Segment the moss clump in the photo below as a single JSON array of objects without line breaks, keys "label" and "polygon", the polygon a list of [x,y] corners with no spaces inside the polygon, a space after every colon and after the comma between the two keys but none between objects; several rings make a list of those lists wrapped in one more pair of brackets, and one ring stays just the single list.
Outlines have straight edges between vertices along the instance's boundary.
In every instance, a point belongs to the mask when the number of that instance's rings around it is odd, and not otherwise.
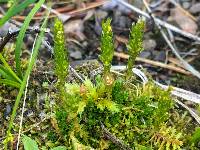
[{"label": "moss clump", "polygon": [[[60,99],[62,100],[56,111],[56,117],[58,126],[63,140],[67,143],[68,149],[89,149],[93,148],[98,149],[107,149],[111,150],[122,149],[173,149],[179,149],[183,146],[188,147],[188,140],[182,139],[186,132],[181,128],[175,126],[171,127],[172,123],[170,111],[174,109],[174,103],[170,96],[170,90],[164,91],[159,88],[150,81],[144,85],[134,79],[125,77],[121,78],[112,76],[110,70],[114,49],[112,41],[112,30],[110,24],[111,20],[108,20],[102,23],[103,32],[102,30],[101,44],[102,54],[100,58],[104,66],[104,71],[102,76],[100,75],[96,76],[95,80],[86,78],[83,83],[79,84],[75,83],[65,83],[64,89],[65,91],[64,95],[65,99]],[[127,74],[130,75],[129,72],[134,63],[132,63],[141,50],[142,48],[142,30],[144,26],[144,22],[139,22],[132,28],[128,49],[129,47],[131,66],[128,62],[128,67]]]},{"label": "moss clump", "polygon": [[57,137],[58,138],[56,133],[52,131],[49,131],[47,135],[47,139],[50,140],[50,141],[55,143],[57,141]]},{"label": "moss clump", "polygon": [[[105,86],[104,82],[102,78],[98,79],[96,84],[94,84],[88,79],[81,85],[71,84],[67,84],[66,87],[67,94],[71,99],[68,103],[76,101],[75,103],[68,104],[68,109],[64,107],[64,111],[61,118],[57,117],[58,122],[61,131],[68,137],[72,134],[83,144],[95,148],[100,148],[101,143],[100,142],[105,138],[102,129],[101,124],[104,124],[107,129],[115,136],[131,147],[135,147],[135,144],[139,144],[145,146],[150,146],[151,144],[150,140],[154,135],[155,133],[159,132],[162,127],[169,119],[169,110],[173,108],[173,102],[169,95],[169,91],[163,91],[157,87],[150,83],[143,87],[138,86],[138,90],[131,90],[126,87],[125,83],[122,79],[116,80],[112,86],[112,93],[111,97],[107,93],[106,84]],[[113,147],[118,147],[108,139],[106,142],[109,147],[109,149]],[[57,113],[60,113],[59,109]],[[141,94],[136,94],[139,92]]]}]

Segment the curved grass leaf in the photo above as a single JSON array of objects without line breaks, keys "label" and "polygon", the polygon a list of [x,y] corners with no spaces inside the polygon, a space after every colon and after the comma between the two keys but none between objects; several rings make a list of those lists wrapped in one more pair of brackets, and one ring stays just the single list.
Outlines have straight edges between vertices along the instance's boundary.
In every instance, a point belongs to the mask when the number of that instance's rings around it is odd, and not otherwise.
[{"label": "curved grass leaf", "polygon": [[22,140],[24,147],[25,150],[39,150],[38,146],[35,140],[34,140],[29,137],[24,135]]},{"label": "curved grass leaf", "polygon": [[[24,94],[24,90],[25,90],[28,78],[33,68],[34,64],[35,64],[39,49],[41,45],[44,35],[44,30],[42,30],[39,35],[37,39],[34,47],[33,50],[32,56],[30,60],[29,61],[28,67],[26,71],[22,82],[20,87],[19,92],[16,99],[13,109],[9,124],[8,128],[7,133],[6,139],[10,137],[11,133],[11,130],[13,126],[13,123],[16,113],[18,107],[22,96]],[[45,19],[41,27],[41,28],[45,28],[46,27],[49,14],[49,12]],[[8,139],[6,143],[5,141],[5,149],[7,149],[7,145]]]},{"label": "curved grass leaf", "polygon": [[18,88],[20,88],[20,86],[22,85],[17,82],[7,79],[0,79],[0,84],[4,84],[10,86]]},{"label": "curved grass leaf", "polygon": [[7,12],[1,20],[0,18],[0,27],[12,17],[17,14],[23,10],[28,6],[36,1],[37,0],[26,0],[20,4],[18,4],[19,0],[16,0],[15,2],[10,8]]},{"label": "curved grass leaf", "polygon": [[64,146],[58,146],[51,149],[52,150],[66,150],[68,149]]},{"label": "curved grass leaf", "polygon": [[20,78],[19,78],[8,64],[0,52],[0,59],[4,65],[6,69],[9,73],[10,74],[11,74],[13,78],[16,78],[14,79],[20,83],[22,82]]},{"label": "curved grass leaf", "polygon": [[22,27],[21,28],[18,37],[17,35],[17,39],[15,51],[15,55],[16,69],[19,76],[22,77],[21,69],[20,65],[21,66],[20,58],[22,43],[23,43],[23,39],[25,35],[25,33],[27,29],[28,28],[31,21],[36,12],[38,11],[41,6],[45,1],[46,0],[38,0],[40,1],[36,4],[35,5],[34,7],[28,15],[25,20]]},{"label": "curved grass leaf", "polygon": [[13,81],[17,81],[15,79],[12,75],[11,73],[10,75],[10,73],[4,66],[0,65],[0,76],[6,79],[12,80]]}]

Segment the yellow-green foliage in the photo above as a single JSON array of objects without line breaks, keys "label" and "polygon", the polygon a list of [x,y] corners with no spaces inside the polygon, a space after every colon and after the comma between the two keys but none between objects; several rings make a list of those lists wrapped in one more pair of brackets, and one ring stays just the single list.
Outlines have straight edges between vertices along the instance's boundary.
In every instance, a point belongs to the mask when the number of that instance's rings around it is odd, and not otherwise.
[{"label": "yellow-green foliage", "polygon": [[[122,141],[126,145],[136,150],[145,149],[153,150],[156,149],[179,149],[183,144],[187,145],[187,141],[182,141],[181,139],[183,134],[180,126],[177,130],[176,126],[170,128],[170,110],[173,109],[174,104],[170,96],[170,90],[164,91],[149,81],[146,85],[142,85],[136,81],[131,79],[127,81],[125,78],[120,78],[114,79],[110,72],[111,63],[113,55],[114,49],[112,38],[113,37],[110,24],[111,20],[109,19],[102,23],[103,32],[102,30],[101,45],[102,53],[100,58],[104,66],[104,72],[103,76],[98,75],[93,83],[88,77],[82,84],[72,83],[66,83],[64,87],[65,95],[66,99],[62,99],[62,103],[56,111],[56,117],[59,129],[63,140],[67,143],[68,149],[79,149],[89,149],[93,148],[98,149],[106,149],[113,150],[120,149],[118,145],[114,144],[111,139],[106,139],[102,129],[102,123],[108,131],[119,140]],[[131,64],[142,49],[142,30],[144,27],[144,22],[140,20],[131,30],[130,39],[128,46],[130,57],[128,67],[132,68],[133,63]]]},{"label": "yellow-green foliage", "polygon": [[[153,135],[151,135],[157,131],[160,131],[160,125],[165,123],[169,118],[169,111],[173,106],[173,104],[168,91],[163,91],[157,87],[153,86],[152,84],[148,84],[145,86],[138,87],[138,90],[134,90],[127,88],[123,79],[116,80],[112,86],[112,90],[111,97],[107,93],[106,85],[102,78],[98,76],[96,80],[96,84],[94,84],[87,78],[82,85],[75,84],[66,84],[66,94],[69,99],[62,104],[62,112],[60,109],[57,113],[57,118],[60,129],[65,136],[68,137],[73,133],[74,137],[79,141],[78,143],[95,148],[99,148],[101,144],[99,141],[102,141],[102,133],[100,124],[103,123],[110,131],[114,135],[124,142],[132,147],[137,143],[146,146],[150,146],[150,143],[147,143]],[[110,149],[117,149],[116,145],[108,141],[105,141]],[[67,119],[67,125],[65,124]],[[136,94],[139,92],[141,94]],[[62,119],[64,121],[62,124]]]},{"label": "yellow-green foliage", "polygon": [[55,65],[55,72],[57,76],[59,81],[58,80],[59,84],[60,84],[64,85],[66,76],[67,76],[68,72],[68,67],[69,63],[68,62],[68,58],[66,57],[68,52],[65,47],[65,43],[64,30],[63,24],[60,20],[56,19],[55,21],[54,28],[54,49]]},{"label": "yellow-green foliage", "polygon": [[143,20],[141,19],[139,19],[137,23],[132,25],[130,32],[128,45],[127,46],[128,50],[129,58],[127,66],[128,68],[127,73],[127,77],[130,77],[132,73],[131,72],[133,71],[131,71],[135,62],[135,60],[136,58],[143,49],[143,38],[144,26],[145,24]]},{"label": "yellow-green foliage", "polygon": [[65,80],[68,73],[68,68],[69,64],[68,59],[68,52],[66,48],[65,49],[65,44],[64,29],[62,21],[61,21],[57,19],[55,20],[54,29],[54,47],[55,71],[56,76],[57,74],[58,79],[57,84],[58,84],[57,88],[58,87],[60,93],[59,94],[59,98],[65,100],[66,100],[64,85],[65,85]]},{"label": "yellow-green foliage", "polygon": [[102,22],[102,26],[101,43],[101,52],[102,52],[100,56],[100,60],[101,60],[104,66],[104,73],[108,73],[110,70],[111,64],[113,57],[114,51],[113,34],[112,29],[110,23],[111,25],[111,19],[107,19],[107,20]]},{"label": "yellow-green foliage", "polygon": [[154,134],[151,139],[153,142],[156,148],[157,146],[158,150],[166,149],[167,150],[178,150],[176,149],[180,150],[182,145],[183,145],[183,143],[181,139],[182,138],[182,134],[181,132],[177,132],[175,128],[173,127],[167,127],[166,125],[162,125],[159,131],[155,133]]}]

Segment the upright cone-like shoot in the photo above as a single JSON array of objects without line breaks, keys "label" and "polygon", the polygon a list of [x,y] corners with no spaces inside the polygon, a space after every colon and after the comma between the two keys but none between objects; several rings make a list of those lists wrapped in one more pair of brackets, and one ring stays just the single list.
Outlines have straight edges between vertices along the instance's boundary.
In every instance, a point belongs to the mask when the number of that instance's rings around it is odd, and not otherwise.
[{"label": "upright cone-like shoot", "polygon": [[143,35],[145,23],[144,22],[142,19],[139,19],[137,23],[132,25],[130,32],[129,38],[129,42],[128,42],[127,46],[129,57],[127,67],[127,78],[129,78],[132,74],[132,69],[134,65],[136,58],[143,49]]},{"label": "upright cone-like shoot", "polygon": [[101,51],[100,60],[102,61],[104,68],[104,75],[107,74],[111,73],[110,72],[111,65],[113,57],[114,51],[113,33],[112,31],[111,24],[111,19],[108,19],[102,22],[102,26],[101,43]]},{"label": "upright cone-like shoot", "polygon": [[65,45],[64,29],[62,21],[61,21],[57,19],[55,20],[54,29],[54,50],[55,74],[56,74],[58,78],[57,85],[58,83],[58,88],[60,92],[60,97],[63,101],[65,98],[65,88],[64,88],[66,76],[68,75],[68,71],[69,63],[67,55],[68,57],[68,51]]},{"label": "upright cone-like shoot", "polygon": [[54,49],[55,65],[55,72],[58,78],[58,82],[61,84],[63,84],[65,83],[65,79],[68,73],[68,68],[69,64],[67,56],[68,54],[67,47],[66,49],[65,44],[64,29],[62,21],[61,21],[57,19],[55,20],[54,29]]}]

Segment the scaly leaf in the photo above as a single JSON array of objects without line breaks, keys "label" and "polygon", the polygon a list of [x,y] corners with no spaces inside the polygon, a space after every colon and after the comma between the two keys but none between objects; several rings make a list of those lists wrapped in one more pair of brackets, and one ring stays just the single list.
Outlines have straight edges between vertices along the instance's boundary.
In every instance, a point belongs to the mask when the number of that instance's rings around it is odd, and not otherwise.
[{"label": "scaly leaf", "polygon": [[102,22],[102,26],[101,43],[101,51],[100,60],[102,61],[104,68],[104,74],[106,74],[110,72],[110,69],[114,53],[114,49],[113,34],[112,29],[110,23],[111,25],[111,19],[107,19],[107,20]]},{"label": "scaly leaf", "polygon": [[132,73],[132,69],[135,62],[135,60],[136,58],[143,49],[143,35],[145,23],[144,22],[142,19],[139,19],[137,23],[132,25],[129,37],[129,41],[127,46],[128,50],[129,58],[127,68],[128,69],[127,71],[127,75],[128,79],[130,77]]}]

